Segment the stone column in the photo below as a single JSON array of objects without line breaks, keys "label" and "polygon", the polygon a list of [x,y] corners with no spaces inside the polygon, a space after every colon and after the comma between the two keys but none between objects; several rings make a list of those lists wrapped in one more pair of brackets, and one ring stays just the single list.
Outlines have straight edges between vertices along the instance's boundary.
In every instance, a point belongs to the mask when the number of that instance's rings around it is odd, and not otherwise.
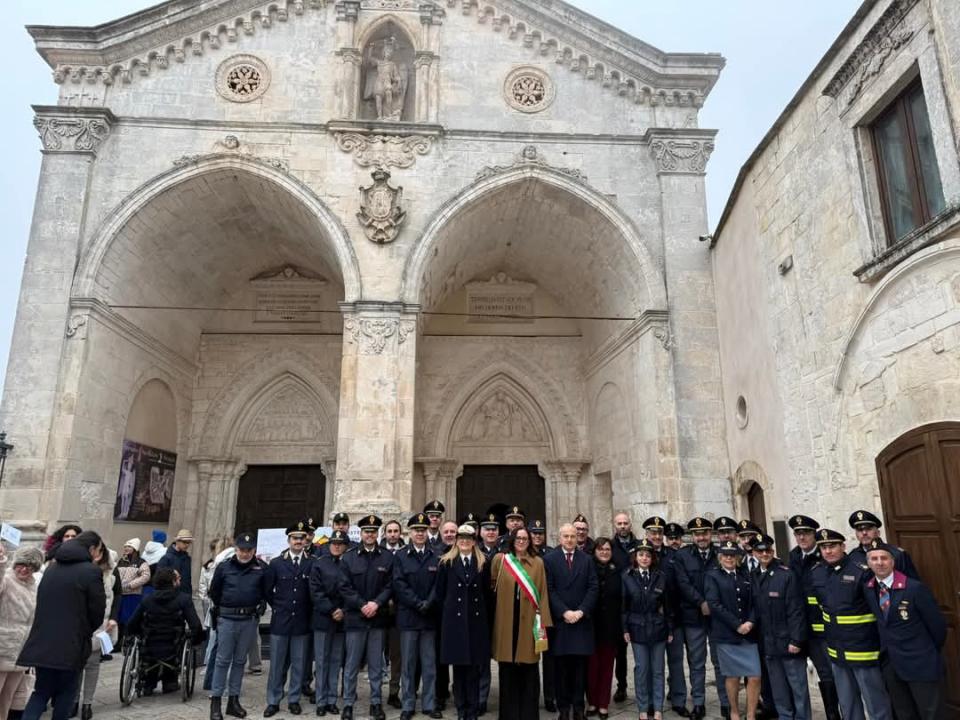
[{"label": "stone column", "polygon": [[439,95],[439,64],[440,30],[446,12],[435,3],[420,3],[421,35],[420,51],[417,53],[416,62],[417,86],[416,118],[416,122],[436,123],[438,119]]},{"label": "stone column", "polygon": [[324,502],[324,517],[316,519],[326,525],[336,509],[334,506],[336,474],[337,463],[335,458],[330,460],[324,460],[322,464],[325,479]]},{"label": "stone column", "polygon": [[334,505],[338,510],[363,513],[372,511],[395,514],[409,510],[412,492],[414,421],[414,391],[416,368],[417,307],[394,303],[360,302],[340,304],[344,315],[344,333],[339,420],[337,474]]},{"label": "stone column", "polygon": [[362,59],[361,50],[355,47],[355,31],[361,3],[357,0],[339,0],[336,5],[337,30],[337,54],[341,60],[337,104],[338,117],[344,119],[357,119]]},{"label": "stone column", "polygon": [[196,471],[198,487],[197,503],[192,512],[185,516],[185,524],[193,529],[197,542],[202,543],[217,535],[232,535],[241,528],[235,528],[237,497],[240,477],[246,472],[246,465],[238,460],[217,458],[193,458],[191,462]]},{"label": "stone column", "polygon": [[666,284],[669,301],[669,328],[665,328],[664,344],[672,353],[680,477],[677,498],[681,508],[696,508],[698,513],[730,511],[730,500],[727,489],[728,468],[720,376],[719,348],[712,272],[708,244],[699,241],[708,231],[704,182],[705,167],[714,147],[714,131],[691,129],[651,129],[648,133],[653,162],[660,182],[661,218]]},{"label": "stone column", "polygon": [[422,465],[425,484],[425,501],[428,503],[437,498],[445,505],[445,518],[456,518],[456,497],[455,480],[462,472],[462,465],[458,460],[449,458],[420,458],[416,460]]},{"label": "stone column", "polygon": [[[115,118],[106,108],[73,108],[53,106],[34,106],[36,117],[34,123],[40,135],[43,155],[3,398],[0,408],[0,427],[8,432],[8,439],[16,445],[16,453],[8,458],[0,498],[4,519],[27,523],[62,517],[61,508],[64,483],[63,459],[69,447],[69,427],[52,434],[53,420],[62,397],[60,381],[65,339],[81,328],[68,326],[70,293],[83,233],[89,183],[97,152],[109,134]],[[59,463],[60,472],[52,470],[50,458]]]},{"label": "stone column", "polygon": [[548,529],[548,536],[555,543],[560,525],[571,522],[579,511],[577,506],[578,484],[583,470],[587,463],[579,459],[544,460],[538,467],[539,472],[547,482],[546,522]]}]

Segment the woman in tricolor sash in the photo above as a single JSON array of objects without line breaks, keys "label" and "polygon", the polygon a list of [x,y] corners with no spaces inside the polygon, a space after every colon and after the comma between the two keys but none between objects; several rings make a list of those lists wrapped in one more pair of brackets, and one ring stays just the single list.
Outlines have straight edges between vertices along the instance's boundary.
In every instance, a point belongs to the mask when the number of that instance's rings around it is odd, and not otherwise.
[{"label": "woman in tricolor sash", "polygon": [[505,551],[495,556],[491,564],[491,583],[496,595],[496,606],[492,642],[492,655],[499,664],[499,720],[527,720],[538,717],[539,691],[538,665],[541,653],[546,649],[546,628],[552,625],[547,594],[546,576],[543,561],[531,548],[530,534],[526,528],[520,526],[509,534]]}]

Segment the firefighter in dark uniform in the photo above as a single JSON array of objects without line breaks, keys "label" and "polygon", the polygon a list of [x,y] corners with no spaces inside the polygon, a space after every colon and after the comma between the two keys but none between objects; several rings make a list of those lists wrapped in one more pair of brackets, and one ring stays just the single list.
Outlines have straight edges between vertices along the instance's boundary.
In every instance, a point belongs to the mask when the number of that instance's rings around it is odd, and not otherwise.
[{"label": "firefighter in dark uniform", "polygon": [[299,715],[302,711],[300,700],[304,681],[303,674],[306,650],[311,638],[311,608],[309,592],[309,578],[313,560],[305,551],[306,523],[301,521],[287,529],[288,548],[270,562],[267,572],[267,600],[272,610],[270,628],[270,669],[267,688],[267,704],[263,717],[270,717],[278,713],[289,669],[290,679],[287,697],[290,714]]},{"label": "firefighter in dark uniform", "polygon": [[898,719],[941,720],[946,719],[943,651],[947,630],[943,615],[931,591],[922,582],[895,569],[897,548],[874,539],[867,552],[868,563],[874,575],[867,583],[867,601],[877,620],[882,650],[881,667],[894,711]]},{"label": "firefighter in dark uniform", "polygon": [[423,513],[427,516],[430,525],[428,529],[428,544],[436,550],[443,544],[440,534],[440,528],[443,523],[445,508],[444,504],[440,500],[436,499],[427,503],[423,509]]},{"label": "firefighter in dark uniform", "polygon": [[227,714],[242,719],[248,714],[239,703],[245,663],[250,646],[255,642],[260,617],[265,610],[267,593],[267,565],[255,557],[256,539],[252,533],[240,533],[234,541],[235,555],[217,566],[211,581],[208,594],[213,606],[212,614],[217,635],[217,650],[212,682],[210,720],[223,720],[221,705],[222,697],[226,691],[228,695]]},{"label": "firefighter in dark uniform", "polygon": [[[494,556],[500,551],[498,534],[501,527],[495,513],[488,513],[481,521],[479,525],[481,539],[477,546],[485,557],[488,563],[492,561]],[[491,666],[489,662],[481,667],[481,673],[479,683],[479,706],[480,714],[485,714],[491,685]]]},{"label": "firefighter in dark uniform", "polygon": [[417,666],[421,667],[422,687],[421,703],[423,714],[438,719],[443,716],[435,703],[436,638],[439,615],[435,590],[439,558],[428,546],[426,537],[429,521],[423,512],[408,519],[409,543],[395,555],[393,573],[394,599],[397,609],[396,625],[399,631],[402,662],[402,690],[403,694],[401,720],[409,720],[414,716],[417,691]]},{"label": "firefighter in dark uniform", "polygon": [[841,713],[844,720],[863,720],[865,708],[871,720],[892,720],[892,712],[880,667],[880,640],[876,620],[866,600],[867,583],[871,576],[869,569],[850,558],[845,551],[845,537],[837,531],[821,528],[817,533],[817,541],[823,560],[812,571],[812,587],[821,609],[825,628],[826,643],[838,694]]},{"label": "firefighter in dark uniform", "polygon": [[[851,514],[849,520],[850,527],[855,531],[859,545],[848,554],[859,564],[867,564],[867,552],[874,541],[881,540],[879,530],[883,525],[877,516],[865,510],[858,510]],[[902,548],[890,544],[889,546],[894,554],[895,569],[908,577],[919,580],[920,576],[909,553]]]},{"label": "firefighter in dark uniform", "polygon": [[798,580],[803,596],[808,629],[807,653],[816,670],[819,681],[818,685],[827,720],[840,720],[839,703],[831,665],[827,654],[824,623],[818,600],[813,592],[811,574],[814,567],[823,560],[816,542],[816,532],[820,527],[819,523],[813,518],[803,515],[795,515],[788,520],[788,524],[793,532],[797,545],[789,553],[788,565]]},{"label": "firefighter in dark uniform", "polygon": [[[549,712],[556,712],[556,699],[554,683],[554,677],[555,671],[554,658],[549,648],[549,637],[552,629],[548,627],[548,649],[541,654],[542,670],[542,684],[544,703],[544,708]],[[536,553],[542,558],[554,549],[547,544],[546,525],[541,519],[532,519],[527,526],[531,541],[531,551]]]},{"label": "firefighter in dark uniform", "polygon": [[373,514],[360,520],[361,543],[344,554],[341,566],[346,579],[342,592],[346,609],[344,622],[346,658],[344,672],[344,706],[341,716],[342,720],[353,720],[353,708],[357,698],[357,682],[361,662],[366,659],[370,688],[370,703],[369,716],[374,720],[385,720],[381,694],[383,666],[384,638],[388,621],[387,612],[388,602],[392,596],[393,555],[379,547],[377,535],[382,524],[381,519]]},{"label": "firefighter in dark uniform", "polygon": [[760,634],[760,646],[765,661],[763,669],[769,679],[772,701],[768,708],[776,707],[779,717],[785,720],[811,720],[812,715],[806,670],[806,655],[804,651],[808,635],[805,602],[799,580],[774,554],[774,539],[766,534],[753,540],[752,551],[760,566],[752,575],[755,586],[754,595]]}]

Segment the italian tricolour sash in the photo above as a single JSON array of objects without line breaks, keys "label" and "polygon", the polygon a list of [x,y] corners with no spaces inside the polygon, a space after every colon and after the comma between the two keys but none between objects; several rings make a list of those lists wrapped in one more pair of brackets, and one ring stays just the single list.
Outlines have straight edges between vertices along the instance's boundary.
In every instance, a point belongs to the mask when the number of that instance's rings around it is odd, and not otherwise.
[{"label": "italian tricolour sash", "polygon": [[535,612],[533,629],[535,652],[540,653],[549,649],[545,631],[541,624],[540,601],[539,591],[520,561],[512,553],[503,555],[503,564],[534,608]]}]

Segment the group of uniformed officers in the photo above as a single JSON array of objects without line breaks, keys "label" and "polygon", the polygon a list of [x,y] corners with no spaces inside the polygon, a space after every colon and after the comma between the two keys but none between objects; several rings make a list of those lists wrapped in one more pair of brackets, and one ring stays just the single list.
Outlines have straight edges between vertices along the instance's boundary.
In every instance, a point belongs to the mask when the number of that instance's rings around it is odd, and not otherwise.
[{"label": "group of uniformed officers", "polygon": [[[290,714],[302,714],[301,696],[315,702],[317,716],[354,717],[359,672],[365,663],[370,687],[369,718],[383,720],[384,652],[392,659],[389,704],[402,709],[401,720],[413,718],[418,695],[424,715],[441,719],[449,697],[450,671],[458,720],[474,720],[487,711],[491,655],[500,662],[500,719],[537,717],[541,686],[537,663],[542,663],[544,706],[564,720],[606,716],[613,679],[593,665],[594,633],[614,618],[616,701],[626,699],[626,647],[633,646],[635,695],[641,719],[660,720],[665,704],[681,717],[704,718],[708,646],[723,717],[740,719],[739,690],[745,685],[747,718],[810,719],[807,660],[813,663],[828,720],[945,719],[942,650],[947,630],[941,612],[906,551],[881,541],[879,518],[863,509],[849,516],[859,544],[847,554],[845,536],[802,514],[788,519],[797,544],[784,561],[776,558],[773,539],[747,520],[693,518],[684,527],[655,516],[643,521],[644,539],[635,536],[628,513],[616,513],[612,538],[592,538],[584,515],[559,529],[560,546],[547,547],[545,525],[513,506],[502,520],[493,514],[444,522],[444,504],[435,500],[407,521],[407,541],[402,540],[399,523],[370,515],[359,520],[360,543],[351,543],[347,514],[333,515],[333,533],[325,544],[315,544],[312,518],[287,528],[289,548],[266,564],[255,557],[255,535],[243,532],[236,537],[234,557],[218,565],[210,585],[217,635],[209,719],[247,716],[239,701],[245,661],[266,606],[270,605],[270,668],[265,718],[277,715],[285,698]],[[606,682],[605,697],[586,688],[588,682]],[[684,654],[689,674],[691,706],[689,710]]]}]

